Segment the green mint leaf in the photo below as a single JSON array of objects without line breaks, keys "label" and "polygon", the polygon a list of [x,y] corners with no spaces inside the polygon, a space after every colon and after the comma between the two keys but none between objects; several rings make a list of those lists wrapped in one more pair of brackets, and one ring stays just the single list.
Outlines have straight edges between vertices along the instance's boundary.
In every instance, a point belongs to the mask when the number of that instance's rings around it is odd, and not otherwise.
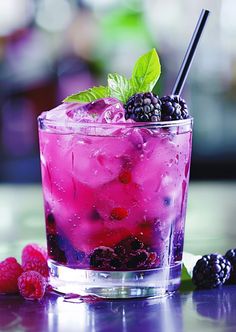
[{"label": "green mint leaf", "polygon": [[76,94],[69,96],[62,101],[64,102],[91,102],[98,99],[109,97],[109,91],[108,87],[102,86],[97,86],[99,87],[94,87],[84,91],[82,91]]},{"label": "green mint leaf", "polygon": [[182,267],[181,279],[181,283],[180,290],[182,292],[187,292],[192,291],[196,288],[195,287],[192,281],[191,277],[186,268],[184,264]]},{"label": "green mint leaf", "polygon": [[183,264],[182,268],[181,277],[181,281],[187,281],[191,280],[191,277],[184,264]]},{"label": "green mint leaf", "polygon": [[185,267],[191,279],[193,271],[193,269],[196,263],[201,257],[200,255],[194,255],[190,253],[184,252],[183,253],[183,258],[182,260]]},{"label": "green mint leaf", "polygon": [[135,93],[152,91],[152,90],[160,76],[161,72],[161,67],[158,55],[155,49],[152,49],[152,50],[140,57],[137,61],[133,69],[131,81],[135,91]]},{"label": "green mint leaf", "polygon": [[110,93],[110,96],[118,99],[124,103],[128,100],[128,99],[133,93],[133,88],[130,80],[128,80],[125,76],[115,73],[113,74],[109,74],[108,77],[108,85]]},{"label": "green mint leaf", "polygon": [[196,263],[201,257],[202,256],[197,255],[189,254],[191,253],[184,252],[183,255],[183,264],[181,278],[181,284],[180,291],[186,292],[187,291],[191,291],[195,289],[195,286],[192,281],[192,277],[193,269]]}]

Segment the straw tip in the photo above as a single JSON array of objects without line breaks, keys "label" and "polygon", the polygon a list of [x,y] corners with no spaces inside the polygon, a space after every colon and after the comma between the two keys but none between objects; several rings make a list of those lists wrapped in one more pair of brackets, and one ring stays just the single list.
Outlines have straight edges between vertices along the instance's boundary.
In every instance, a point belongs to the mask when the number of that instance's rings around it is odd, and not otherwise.
[{"label": "straw tip", "polygon": [[210,10],[203,8],[202,11],[203,12],[206,14],[210,14]]}]

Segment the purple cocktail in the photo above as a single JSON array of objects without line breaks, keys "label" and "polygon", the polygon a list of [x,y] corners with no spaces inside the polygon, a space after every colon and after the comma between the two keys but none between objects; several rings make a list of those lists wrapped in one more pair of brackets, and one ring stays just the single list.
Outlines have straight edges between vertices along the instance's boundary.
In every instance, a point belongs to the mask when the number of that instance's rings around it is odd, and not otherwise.
[{"label": "purple cocktail", "polygon": [[192,134],[192,118],[174,121],[140,122],[125,119],[125,112],[122,103],[113,98],[105,98],[87,104],[65,103],[54,109],[41,115],[39,119],[39,130],[42,174],[48,251],[51,274],[51,283],[54,288],[65,293],[92,293],[107,297],[127,297],[160,296],[177,289],[180,283],[181,265],[191,152]]}]

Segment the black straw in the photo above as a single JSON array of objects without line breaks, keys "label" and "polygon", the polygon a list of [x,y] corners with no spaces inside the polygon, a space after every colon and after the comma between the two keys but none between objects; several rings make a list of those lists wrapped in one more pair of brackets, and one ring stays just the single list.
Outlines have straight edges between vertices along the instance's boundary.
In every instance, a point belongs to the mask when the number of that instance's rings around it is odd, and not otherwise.
[{"label": "black straw", "polygon": [[182,64],[177,77],[172,93],[174,95],[180,95],[182,91],[184,85],[190,68],[196,51],[197,46],[207,21],[210,11],[208,10],[202,9],[200,16],[193,34],[189,45],[187,50]]}]

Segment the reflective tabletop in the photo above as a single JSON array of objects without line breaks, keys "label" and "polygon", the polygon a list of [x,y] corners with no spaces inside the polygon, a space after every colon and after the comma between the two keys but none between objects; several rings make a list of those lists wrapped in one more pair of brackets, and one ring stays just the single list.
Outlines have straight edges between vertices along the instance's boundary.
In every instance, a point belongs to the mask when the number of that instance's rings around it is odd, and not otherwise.
[{"label": "reflective tabletop", "polygon": [[[187,285],[183,284],[180,291],[169,297],[161,299],[140,300],[92,301],[78,301],[78,299],[66,299],[54,293],[48,294],[39,302],[26,301],[17,295],[8,296],[0,295],[0,331],[53,331],[113,332],[120,331],[129,332],[138,331],[153,332],[164,331],[168,332],[207,331],[236,331],[236,286],[225,286],[219,289],[198,291],[189,291]],[[236,247],[236,229],[235,225],[236,207],[235,201],[236,182],[199,182],[190,184],[189,202],[186,226],[185,251],[197,254],[216,252],[224,254],[227,249]],[[1,186],[0,188],[0,211],[1,215],[0,232],[0,261],[8,256],[15,256],[20,260],[20,252],[24,245],[30,242],[45,243],[41,186]]]}]

